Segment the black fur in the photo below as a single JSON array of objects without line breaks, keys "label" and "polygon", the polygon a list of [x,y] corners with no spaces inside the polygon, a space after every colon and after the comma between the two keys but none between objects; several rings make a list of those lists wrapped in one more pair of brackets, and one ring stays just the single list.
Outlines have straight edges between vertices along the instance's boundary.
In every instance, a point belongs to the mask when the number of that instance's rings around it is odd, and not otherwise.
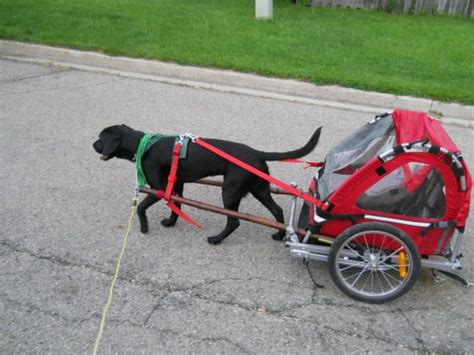
[{"label": "black fur", "polygon": [[[268,182],[233,164],[196,144],[189,144],[187,159],[179,160],[178,179],[175,189],[176,194],[182,195],[184,184],[209,176],[224,175],[224,182],[222,192],[223,204],[225,208],[237,211],[242,198],[249,192],[269,210],[278,222],[284,223],[283,211],[280,206],[276,204],[271,195]],[[278,153],[261,152],[243,144],[228,141],[213,139],[204,139],[209,143],[260,170],[269,173],[266,161],[282,160],[302,157],[310,153],[316,146],[319,139],[321,128],[318,128],[306,145],[299,149],[290,152]],[[108,160],[114,157],[133,161],[134,157],[144,133],[133,129],[125,125],[119,125],[106,128],[100,133],[99,138],[93,145],[97,153],[101,154],[101,160]],[[152,146],[142,159],[143,168],[147,179],[151,187],[158,190],[165,190],[172,160],[172,152],[175,138],[164,138]],[[156,197],[148,194],[138,206],[138,214],[142,233],[148,232],[148,224],[145,210],[160,200]],[[239,220],[228,216],[226,226],[222,232],[207,239],[210,244],[218,244],[233,232],[239,225]],[[171,227],[176,223],[178,216],[173,212],[170,217],[161,221],[162,226]],[[282,240],[285,231],[280,231],[272,235],[275,240]]]}]

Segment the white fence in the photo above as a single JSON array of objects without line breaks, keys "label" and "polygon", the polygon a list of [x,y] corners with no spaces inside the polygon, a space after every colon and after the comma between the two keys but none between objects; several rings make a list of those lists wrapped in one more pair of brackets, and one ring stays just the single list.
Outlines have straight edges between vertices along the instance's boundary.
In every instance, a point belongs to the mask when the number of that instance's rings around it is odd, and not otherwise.
[{"label": "white fence", "polygon": [[382,9],[390,11],[402,12],[427,13],[447,13],[451,15],[462,15],[474,18],[474,0],[311,0],[312,7],[313,6],[344,7],[366,9]]}]

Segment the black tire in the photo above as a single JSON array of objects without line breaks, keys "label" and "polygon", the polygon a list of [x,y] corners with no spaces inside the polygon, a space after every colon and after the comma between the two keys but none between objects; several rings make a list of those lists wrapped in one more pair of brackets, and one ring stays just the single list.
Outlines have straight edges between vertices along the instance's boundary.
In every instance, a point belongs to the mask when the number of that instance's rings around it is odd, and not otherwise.
[{"label": "black tire", "polygon": [[364,223],[352,226],[337,237],[331,247],[328,259],[330,274],[338,288],[352,298],[369,303],[384,303],[396,299],[410,290],[415,283],[419,275],[421,265],[420,258],[416,245],[408,235],[398,228],[385,223],[374,222],[372,223]]}]

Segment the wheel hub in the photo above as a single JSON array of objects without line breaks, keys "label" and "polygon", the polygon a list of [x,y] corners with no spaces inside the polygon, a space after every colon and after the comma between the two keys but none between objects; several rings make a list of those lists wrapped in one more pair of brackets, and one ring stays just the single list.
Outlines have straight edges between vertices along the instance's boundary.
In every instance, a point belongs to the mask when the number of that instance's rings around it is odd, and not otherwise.
[{"label": "wheel hub", "polygon": [[377,271],[378,269],[379,263],[379,259],[377,255],[371,253],[369,256],[369,260],[370,260],[369,264],[371,271]]}]

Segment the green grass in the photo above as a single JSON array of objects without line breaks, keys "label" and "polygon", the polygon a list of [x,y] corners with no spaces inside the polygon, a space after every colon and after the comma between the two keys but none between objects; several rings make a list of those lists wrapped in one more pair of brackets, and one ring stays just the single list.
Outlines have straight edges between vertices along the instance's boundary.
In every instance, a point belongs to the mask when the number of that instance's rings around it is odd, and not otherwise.
[{"label": "green grass", "polygon": [[344,9],[310,8],[290,4],[288,0],[274,0],[274,20],[264,21],[254,19],[254,0],[13,0],[0,0],[0,38],[100,51],[113,55],[149,58],[192,65],[226,68],[272,76],[305,80],[320,84],[333,84],[364,89],[474,104],[474,21],[462,17],[400,15]]}]

